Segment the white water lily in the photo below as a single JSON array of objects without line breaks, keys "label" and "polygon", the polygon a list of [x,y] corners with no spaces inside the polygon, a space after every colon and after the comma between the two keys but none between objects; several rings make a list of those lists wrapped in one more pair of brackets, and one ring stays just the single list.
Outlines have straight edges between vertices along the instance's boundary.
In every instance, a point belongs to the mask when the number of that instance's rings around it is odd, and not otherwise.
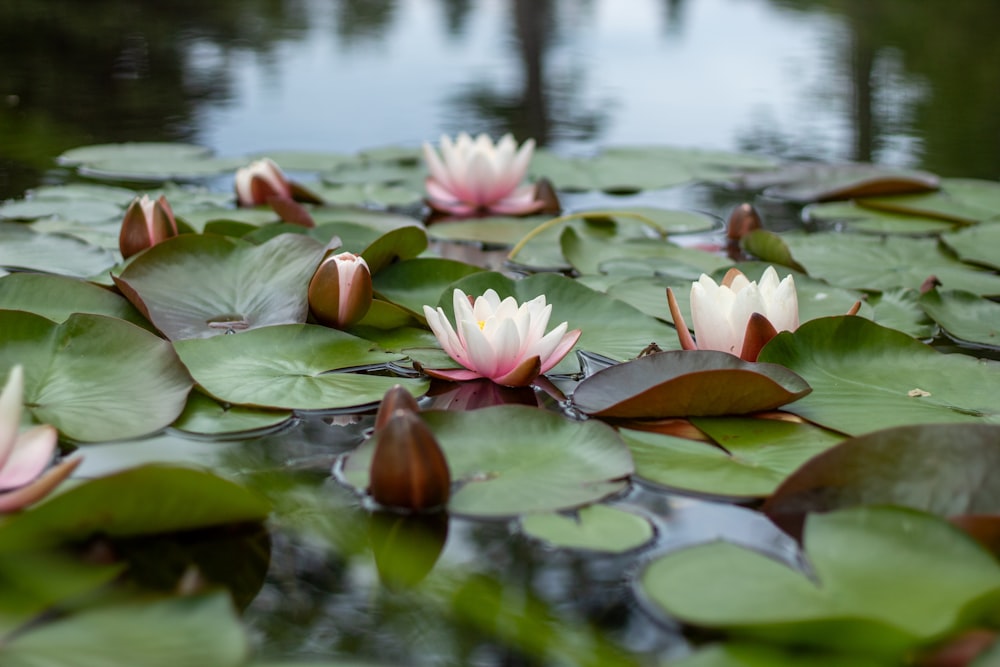
[{"label": "white water lily", "polygon": [[567,331],[568,326],[565,321],[546,334],[552,308],[543,295],[519,305],[512,296],[501,300],[496,291],[489,289],[472,303],[462,290],[456,289],[453,294],[456,323],[454,328],[442,309],[423,306],[427,321],[443,348],[463,369],[425,370],[430,376],[456,381],[487,378],[498,384],[509,386],[524,386],[552,368],[572,349],[581,334],[580,330]]},{"label": "white water lily", "polygon": [[525,141],[519,149],[512,135],[506,134],[496,144],[484,133],[474,139],[464,132],[453,141],[449,136],[441,136],[440,155],[427,142],[423,144],[424,158],[430,174],[426,181],[429,205],[438,212],[461,216],[482,212],[512,215],[521,215],[536,212],[544,206],[544,202],[536,199],[536,187],[523,183],[536,143],[531,139]]},{"label": "white water lily", "polygon": [[759,282],[751,281],[737,269],[730,269],[720,285],[703,273],[691,286],[691,313],[695,336],[692,340],[672,292],[668,288],[668,301],[683,349],[717,350],[731,353],[749,361],[755,361],[761,348],[780,331],[794,331],[799,325],[798,301],[793,277],[789,275],[780,280],[773,266],[769,266],[764,272]]},{"label": "white water lily", "polygon": [[57,430],[49,425],[40,425],[20,434],[20,423],[24,382],[22,366],[14,366],[0,395],[0,512],[11,512],[30,504],[45,496],[76,467],[80,459],[67,461],[43,475],[42,474],[51,461],[57,444]]}]

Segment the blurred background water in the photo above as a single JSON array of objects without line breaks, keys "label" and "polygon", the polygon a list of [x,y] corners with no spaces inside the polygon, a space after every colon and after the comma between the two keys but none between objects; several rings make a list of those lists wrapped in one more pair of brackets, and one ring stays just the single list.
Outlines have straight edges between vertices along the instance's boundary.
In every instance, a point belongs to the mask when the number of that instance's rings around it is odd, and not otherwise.
[{"label": "blurred background water", "polygon": [[511,133],[567,151],[584,151],[598,145],[649,143],[764,152],[787,157],[858,160],[921,167],[949,176],[1000,177],[1000,40],[995,40],[1000,4],[978,0],[927,1],[895,0],[212,0],[87,0],[1,0],[0,5],[0,198],[12,197],[41,182],[61,178],[52,158],[74,145],[131,140],[198,142],[228,156],[280,148],[349,152],[389,144],[415,145],[456,131]]}]

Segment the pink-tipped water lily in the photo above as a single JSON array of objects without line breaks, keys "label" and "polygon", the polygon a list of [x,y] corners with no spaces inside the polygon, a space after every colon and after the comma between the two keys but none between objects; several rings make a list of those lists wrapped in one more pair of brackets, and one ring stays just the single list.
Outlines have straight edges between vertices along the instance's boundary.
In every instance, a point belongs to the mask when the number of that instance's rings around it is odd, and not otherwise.
[{"label": "pink-tipped water lily", "polygon": [[46,473],[42,474],[51,461],[57,444],[57,430],[49,425],[40,425],[20,434],[20,420],[23,404],[23,370],[21,366],[14,366],[0,395],[0,512],[11,512],[22,508],[44,497],[72,472],[81,459],[67,461]]},{"label": "pink-tipped water lily", "polygon": [[317,321],[327,326],[340,329],[349,327],[362,319],[372,304],[373,290],[370,270],[364,258],[349,252],[344,252],[334,255],[329,255],[322,262],[311,279],[308,290],[308,300],[310,309]]},{"label": "pink-tipped water lily", "polygon": [[292,199],[293,195],[293,188],[291,183],[276,163],[268,158],[263,158],[237,170],[235,176],[235,189],[239,206],[248,207],[268,204],[271,198]]},{"label": "pink-tipped water lily", "polygon": [[423,307],[427,321],[443,348],[464,369],[424,370],[433,377],[457,381],[486,378],[504,386],[525,386],[555,366],[573,347],[581,334],[580,330],[567,331],[567,322],[562,323],[549,332],[545,333],[551,314],[551,306],[542,295],[520,306],[512,296],[502,300],[492,288],[473,302],[461,289],[455,289],[453,296],[456,326],[452,327],[442,308]]},{"label": "pink-tipped water lily", "polygon": [[799,326],[798,303],[793,277],[789,275],[780,281],[774,268],[770,265],[764,272],[759,283],[749,280],[736,268],[729,270],[720,285],[703,273],[692,285],[690,302],[695,335],[692,339],[672,291],[668,288],[667,293],[670,310],[683,349],[717,350],[731,353],[747,361],[755,361],[762,347],[780,331],[793,331]]},{"label": "pink-tipped water lily", "polygon": [[438,212],[464,217],[481,211],[509,215],[523,215],[540,211],[546,203],[537,199],[535,185],[523,183],[535,146],[534,140],[530,139],[524,142],[519,149],[511,134],[504,135],[496,145],[487,135],[481,134],[474,139],[462,132],[453,142],[449,136],[441,136],[440,156],[426,141],[423,146],[425,161],[430,173],[426,181],[429,205]]},{"label": "pink-tipped water lily", "polygon": [[167,239],[178,235],[178,230],[173,212],[165,197],[161,195],[156,201],[152,200],[146,195],[134,199],[129,206],[123,219],[119,239],[119,248],[124,259]]}]

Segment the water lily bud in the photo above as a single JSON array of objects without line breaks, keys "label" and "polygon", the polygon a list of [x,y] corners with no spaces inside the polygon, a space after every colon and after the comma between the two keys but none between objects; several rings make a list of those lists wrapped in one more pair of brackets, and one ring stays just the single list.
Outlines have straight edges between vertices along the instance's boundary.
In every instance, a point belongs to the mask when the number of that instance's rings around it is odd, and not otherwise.
[{"label": "water lily bud", "polygon": [[760,215],[752,205],[748,203],[743,203],[732,210],[727,222],[727,236],[730,240],[737,241],[741,239],[752,231],[762,228],[762,223]]},{"label": "water lily bud", "polygon": [[506,215],[524,215],[537,212],[547,205],[537,198],[535,185],[523,184],[536,143],[530,138],[519,148],[511,134],[504,135],[496,144],[484,133],[474,139],[464,132],[453,141],[448,136],[441,136],[440,155],[426,142],[423,146],[424,158],[430,174],[426,181],[429,206],[440,213],[463,216],[484,212]]},{"label": "water lily bud", "polygon": [[371,274],[367,264],[362,257],[348,252],[327,256],[321,263],[311,279],[308,290],[308,300],[311,311],[318,322],[330,327],[342,329],[352,326],[362,319],[371,306],[373,294]]},{"label": "water lily bud", "polygon": [[378,433],[385,424],[393,417],[402,412],[416,414],[420,413],[420,408],[414,396],[402,386],[397,384],[385,393],[377,411],[373,432]]},{"label": "water lily bud", "polygon": [[161,195],[157,200],[153,201],[146,195],[134,199],[126,211],[120,231],[119,246],[123,258],[127,258],[135,254],[167,239],[179,235],[174,215],[165,197]]},{"label": "water lily bud", "polygon": [[272,197],[291,199],[293,195],[293,186],[277,164],[268,158],[263,158],[237,170],[235,176],[235,186],[238,206],[247,207],[267,204]]},{"label": "water lily bud", "polygon": [[512,296],[501,300],[495,290],[490,289],[470,303],[470,298],[458,288],[452,293],[456,323],[454,328],[442,309],[425,305],[423,309],[428,324],[444,350],[454,360],[465,368],[459,369],[423,369],[427,374],[444,380],[463,381],[478,378],[487,378],[498,384],[512,387],[529,385],[541,374],[546,373],[567,355],[581,335],[580,329],[569,331],[565,321],[546,333],[552,307],[543,295],[519,305]]},{"label": "water lily bud", "polygon": [[446,459],[433,433],[415,413],[399,411],[380,427],[370,469],[370,493],[373,499],[382,505],[415,511],[419,511],[446,505],[450,495],[451,478]]}]

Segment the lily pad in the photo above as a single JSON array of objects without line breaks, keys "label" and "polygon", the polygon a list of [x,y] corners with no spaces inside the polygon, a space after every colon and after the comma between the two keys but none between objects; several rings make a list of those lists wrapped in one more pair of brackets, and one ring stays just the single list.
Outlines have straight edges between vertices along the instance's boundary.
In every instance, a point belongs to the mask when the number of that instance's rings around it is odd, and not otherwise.
[{"label": "lily pad", "polygon": [[421,226],[412,225],[395,228],[386,232],[373,241],[360,253],[367,263],[372,274],[374,274],[397,262],[414,258],[421,254],[427,247],[428,243],[427,234]]},{"label": "lily pad", "polygon": [[752,231],[741,239],[740,244],[745,251],[764,262],[787,267],[801,273],[806,273],[806,269],[794,259],[790,249],[781,236],[773,232],[761,229]]},{"label": "lily pad", "polygon": [[105,315],[127,321],[144,328],[151,329],[149,322],[125,299],[113,292],[88,282],[67,277],[42,274],[17,273],[0,278],[0,308],[10,310],[20,310],[32,312],[57,322],[64,322],[72,313],[88,313]]},{"label": "lily pad", "polygon": [[926,192],[936,190],[941,182],[936,175],[926,172],[898,169],[866,164],[835,164],[801,163],[792,165],[780,173],[781,184],[769,187],[764,192],[769,196],[803,203],[842,200],[883,195]]},{"label": "lily pad", "polygon": [[84,223],[98,223],[118,219],[119,223],[124,213],[123,205],[103,201],[62,199],[32,199],[8,202],[0,204],[0,219],[27,221],[43,218],[56,218]]},{"label": "lily pad", "polygon": [[65,437],[82,441],[104,441],[139,437],[167,426],[180,414],[191,386],[191,381],[169,343],[132,324],[102,315],[72,314],[61,325],[35,314],[19,311],[0,311],[0,375],[5,376],[15,364],[25,366],[24,404],[35,422],[53,424]]},{"label": "lily pad", "polygon": [[[469,412],[441,411],[423,412],[421,416],[434,433],[447,459],[454,487],[448,506],[450,514],[499,519],[522,514],[572,509],[601,499],[625,488],[633,467],[629,452],[613,429],[597,421],[572,421],[554,413],[522,406],[497,406]],[[369,468],[375,443],[373,438],[348,455],[343,466],[344,479],[359,490],[369,485]]]},{"label": "lily pad", "polygon": [[744,642],[728,642],[700,648],[697,652],[674,663],[675,667],[897,667],[898,663],[893,659],[880,659],[863,656],[809,651],[793,648],[785,648],[769,645]]},{"label": "lily pad", "polygon": [[933,513],[946,517],[964,515],[1000,515],[1000,486],[992,472],[1000,463],[1000,425],[968,424],[923,424],[904,426],[878,431],[847,440],[809,461],[784,481],[764,507],[765,513],[784,522],[790,518],[801,520],[806,513],[823,512],[860,505],[900,505]]},{"label": "lily pad", "polygon": [[292,416],[292,412],[280,410],[266,410],[223,404],[195,390],[190,394],[184,410],[172,426],[177,430],[193,434],[218,436],[229,434],[249,432],[275,428],[288,422]]},{"label": "lily pad", "polygon": [[231,329],[237,331],[278,324],[304,322],[308,313],[307,289],[309,281],[322,256],[323,247],[307,236],[285,234],[259,246],[238,239],[204,235],[181,235],[155,246],[136,258],[115,281],[124,294],[171,340],[217,336]]},{"label": "lily pad", "polygon": [[[805,555],[814,574],[811,578],[755,551],[721,542],[711,543],[668,554],[647,566],[638,583],[654,605],[686,623],[724,630],[736,636],[756,638],[780,643],[890,656],[933,641],[963,627],[968,627],[995,609],[995,603],[984,609],[982,601],[1000,591],[1000,568],[993,556],[954,526],[937,517],[902,508],[883,507],[853,509],[808,517],[804,540]],[[914,600],[933,600],[934,604],[914,604]]]},{"label": "lily pad", "polygon": [[879,234],[924,235],[950,231],[956,227],[955,222],[921,216],[898,213],[863,207],[853,202],[837,202],[810,205],[803,210],[803,216],[806,220],[844,228],[848,231]]},{"label": "lily pad", "polygon": [[616,260],[625,260],[625,266],[633,265],[639,260],[646,260],[644,265],[650,267],[650,274],[660,266],[668,270],[676,264],[686,267],[693,267],[703,272],[709,273],[729,263],[726,259],[697,249],[681,247],[668,241],[647,238],[616,241],[599,240],[583,237],[572,227],[566,227],[559,238],[561,251],[566,260],[579,272],[584,274],[606,272],[614,272],[610,265]]},{"label": "lily pad", "polygon": [[73,667],[174,667],[178,665],[212,665],[216,667],[237,667],[243,665],[248,653],[248,641],[228,594],[218,592],[206,595],[167,598],[161,600],[123,603],[90,609],[36,627],[5,642],[0,649],[0,659],[6,667],[54,667],[67,664],[67,656],[71,656]]},{"label": "lily pad", "polygon": [[[558,274],[537,274],[521,280],[513,280],[495,272],[482,272],[467,277],[451,286],[474,296],[483,294],[489,288],[496,290],[500,297],[514,296],[520,304],[543,294],[552,306],[550,321],[552,327],[567,320],[569,329],[581,328],[582,334],[575,349],[586,350],[618,360],[634,358],[653,341],[663,349],[674,349],[679,347],[674,329],[668,325],[639,311],[631,306]],[[570,373],[579,371],[579,363],[570,355],[554,369],[554,373]],[[438,304],[452,317],[452,293],[449,289]]]},{"label": "lily pad", "polygon": [[264,520],[270,511],[269,503],[256,493],[206,471],[159,464],[150,464],[129,469],[107,476],[81,482],[20,513],[4,516],[0,521],[0,553],[78,541],[99,533],[112,537],[125,537],[190,530],[227,524]]},{"label": "lily pad", "polygon": [[944,179],[941,184],[941,190],[933,193],[891,197],[865,198],[857,201],[860,206],[881,210],[935,218],[966,224],[995,220],[1000,218],[1000,186],[999,182],[973,179]]},{"label": "lily pad", "polygon": [[1000,271],[1000,224],[989,224],[987,225],[980,225],[942,236],[942,241],[956,253],[962,260],[991,267]]},{"label": "lily pad", "polygon": [[632,452],[638,477],[673,488],[707,494],[740,497],[761,497],[769,495],[792,473],[808,460],[842,441],[842,436],[812,425],[769,419],[735,418],[697,418],[693,423],[714,439],[720,446],[651,432],[622,429],[621,435]]},{"label": "lily pad", "polygon": [[968,292],[952,290],[941,291],[933,289],[920,296],[920,305],[929,316],[933,319],[951,336],[956,339],[1000,350],[1000,304]]},{"label": "lily pad", "polygon": [[[868,302],[874,309],[874,315],[871,319],[882,326],[902,331],[916,338],[930,340],[936,333],[936,325],[926,314],[919,304],[920,293],[917,289],[897,288],[869,296]],[[866,309],[863,305],[859,315],[866,316]]]},{"label": "lily pad", "polygon": [[808,274],[840,287],[867,290],[883,290],[895,288],[907,288],[918,289],[929,276],[934,275],[946,289],[961,289],[983,295],[1000,295],[1000,277],[953,259],[941,251],[936,240],[896,237],[876,238],[866,235],[835,233],[821,233],[811,234],[787,233],[781,237],[790,249],[795,259],[804,266]]},{"label": "lily pad", "polygon": [[116,159],[130,159],[154,162],[163,159],[171,160],[181,158],[200,158],[209,156],[212,152],[207,148],[192,144],[157,142],[126,142],[122,143],[99,144],[77,147],[64,152],[56,160],[62,165],[74,165]]},{"label": "lily pad", "polygon": [[196,232],[203,232],[210,223],[235,222],[258,227],[269,224],[277,223],[281,217],[270,208],[219,208],[202,208],[177,215]]},{"label": "lily pad", "polygon": [[521,518],[521,527],[525,534],[555,547],[561,548],[612,553],[624,553],[639,548],[653,539],[654,531],[652,524],[642,516],[624,509],[606,505],[600,504],[581,509],[569,515],[555,513],[527,515]]},{"label": "lily pad", "polygon": [[235,335],[178,341],[174,344],[180,357],[202,389],[216,399],[230,404],[301,410],[325,410],[369,405],[378,402],[387,390],[396,384],[400,384],[419,397],[428,387],[427,381],[345,372],[330,372],[351,368],[381,364],[400,359],[401,355],[387,353],[370,342],[343,332],[315,325],[295,324],[260,328]]},{"label": "lily pad", "polygon": [[808,394],[811,390],[804,380],[787,369],[777,365],[746,362],[728,353],[706,350],[663,352],[649,355],[601,370],[580,382],[573,394],[573,404],[583,412],[597,417],[637,419],[745,414],[774,409]]},{"label": "lily pad", "polygon": [[219,158],[208,155],[163,155],[151,160],[147,155],[121,153],[121,154],[85,162],[78,167],[79,174],[97,179],[135,181],[158,183],[169,181],[190,181],[208,178],[236,170],[244,165],[243,158]]},{"label": "lily pad", "polygon": [[[442,298],[445,288],[464,277],[481,272],[479,267],[454,260],[435,258],[416,258],[386,266],[373,276],[373,287],[378,296],[405,308],[418,316],[419,321],[423,321],[423,305],[435,305]],[[450,300],[451,292],[447,294]]]},{"label": "lily pad", "polygon": [[66,235],[39,233],[17,223],[0,223],[0,267],[12,269],[35,271],[78,277],[87,277],[104,271],[115,265],[117,255],[107,249],[90,244]]},{"label": "lily pad", "polygon": [[551,218],[547,216],[513,217],[499,216],[487,216],[487,217],[464,220],[448,220],[429,225],[428,234],[436,240],[476,242],[494,246],[512,246],[539,225]]},{"label": "lily pad", "polygon": [[1000,362],[973,359],[967,356],[942,354],[900,332],[880,326],[861,317],[831,317],[805,322],[795,333],[783,332],[769,342],[760,353],[759,361],[783,365],[804,378],[813,389],[813,393],[785,408],[815,423],[849,434],[857,434],[878,429],[917,423],[1000,423],[1000,404],[992,393],[983,389],[1000,383]]}]

